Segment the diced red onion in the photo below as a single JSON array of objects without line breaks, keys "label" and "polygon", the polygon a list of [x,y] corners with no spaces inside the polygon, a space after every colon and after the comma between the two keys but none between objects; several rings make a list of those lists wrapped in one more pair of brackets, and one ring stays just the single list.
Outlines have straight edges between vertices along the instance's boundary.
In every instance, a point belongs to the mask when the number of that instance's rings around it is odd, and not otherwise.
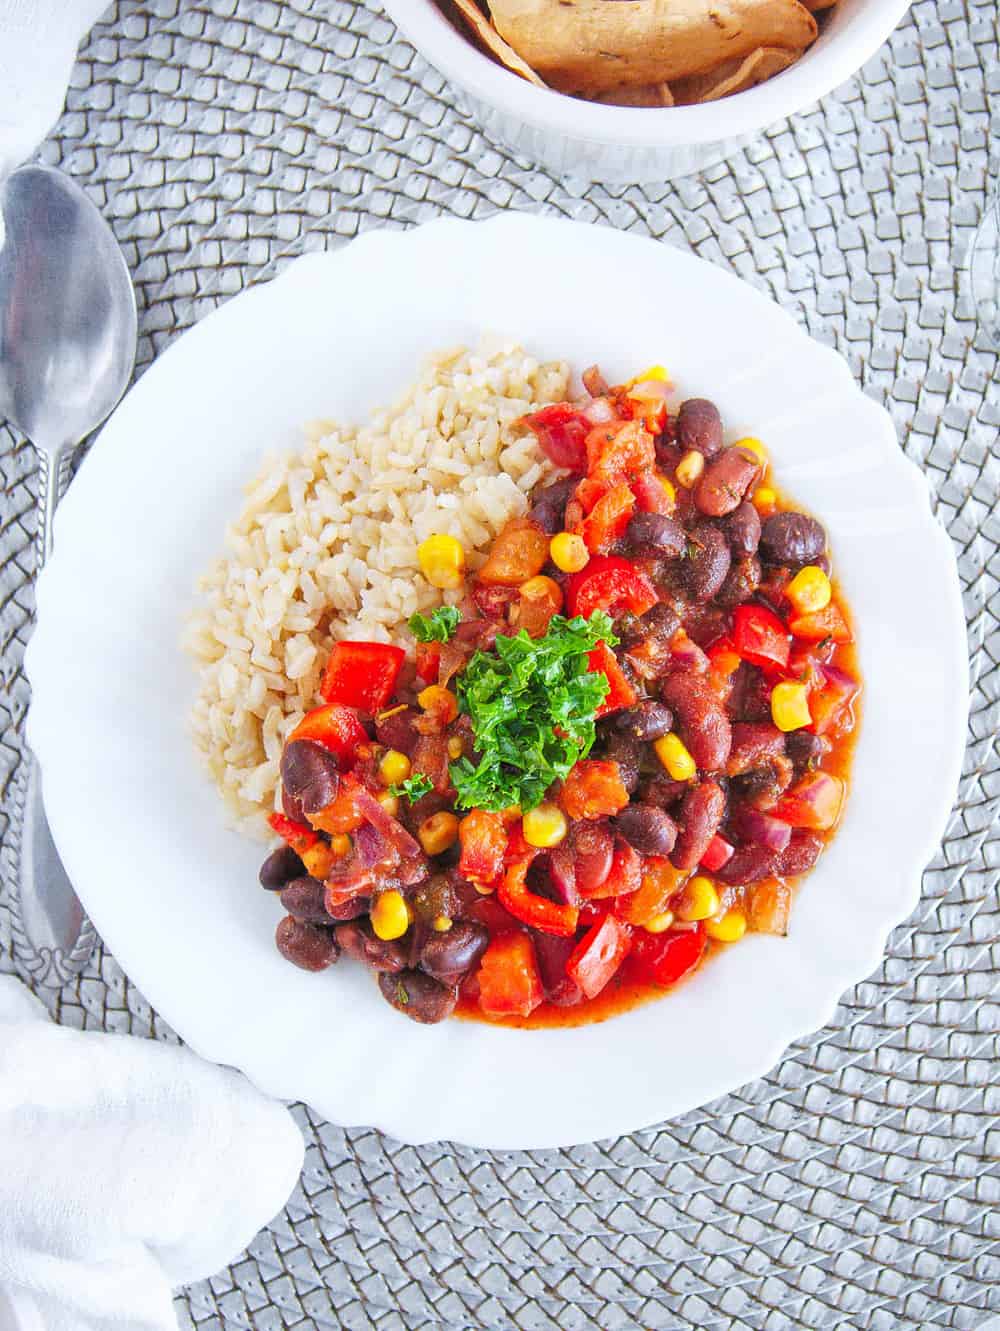
[{"label": "diced red onion", "polygon": [[778,852],[784,851],[791,839],[791,829],[789,825],[770,815],[751,808],[742,808],[734,819],[735,825],[742,838]]},{"label": "diced red onion", "polygon": [[592,424],[597,425],[607,423],[615,419],[616,415],[613,406],[606,397],[598,397],[582,408],[582,413]]}]

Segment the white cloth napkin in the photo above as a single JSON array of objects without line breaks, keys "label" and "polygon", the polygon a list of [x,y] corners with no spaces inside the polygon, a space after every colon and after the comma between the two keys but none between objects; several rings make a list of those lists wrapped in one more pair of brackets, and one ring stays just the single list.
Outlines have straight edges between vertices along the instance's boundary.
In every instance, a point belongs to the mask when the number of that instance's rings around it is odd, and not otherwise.
[{"label": "white cloth napkin", "polygon": [[80,1032],[50,1024],[42,1006],[13,978],[0,975],[0,1329],[6,1331],[11,1319],[18,1331],[168,1331],[177,1328],[170,1289],[214,1274],[234,1259],[283,1206],[297,1179],[303,1162],[303,1138],[287,1110],[255,1090],[241,1074],[209,1064],[187,1050],[133,1037]]},{"label": "white cloth napkin", "polygon": [[27,158],[61,114],[79,43],[86,32],[109,6],[109,0],[0,0],[0,179]]}]

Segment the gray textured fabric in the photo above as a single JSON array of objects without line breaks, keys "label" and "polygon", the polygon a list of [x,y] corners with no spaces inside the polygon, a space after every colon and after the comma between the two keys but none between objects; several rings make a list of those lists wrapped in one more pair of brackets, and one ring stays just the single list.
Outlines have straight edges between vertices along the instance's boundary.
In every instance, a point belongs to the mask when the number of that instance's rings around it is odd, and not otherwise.
[{"label": "gray textured fabric", "polygon": [[[1000,647],[997,352],[974,324],[962,267],[985,196],[991,130],[988,97],[1000,81],[996,0],[919,0],[886,48],[824,103],[760,136],[729,163],[671,187],[607,189],[548,176],[496,149],[453,109],[448,89],[378,13],[355,0],[123,0],[85,44],[62,119],[40,155],[79,179],[112,221],[137,281],[143,365],[216,303],[307,250],[334,246],[365,229],[514,208],[587,219],[680,243],[769,292],[817,338],[841,349],[864,388],[891,410],[907,453],[927,470],[961,563],[974,681],[969,746],[959,801],[915,914],[893,933],[881,969],[845,996],[828,1028],[798,1042],[769,1076],[659,1129],[569,1152],[492,1155],[459,1147],[403,1147],[370,1131],[344,1131],[297,1111],[309,1145],[302,1184],[283,1217],[233,1267],[178,1299],[184,1327],[484,1328],[525,1331],[645,1328],[979,1328],[1000,1306],[997,939]],[[32,613],[34,453],[0,426],[0,467],[4,480],[0,620],[5,686],[0,747],[5,877],[14,851],[19,759],[28,694],[20,663]],[[82,976],[48,1000],[63,1023],[174,1038],[102,949]],[[10,915],[0,897],[0,948],[10,951]]]}]

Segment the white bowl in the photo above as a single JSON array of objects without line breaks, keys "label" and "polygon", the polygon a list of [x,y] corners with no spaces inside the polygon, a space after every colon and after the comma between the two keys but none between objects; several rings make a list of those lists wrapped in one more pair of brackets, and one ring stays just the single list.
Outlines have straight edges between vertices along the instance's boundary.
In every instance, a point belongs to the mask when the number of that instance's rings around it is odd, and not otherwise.
[{"label": "white bowl", "polygon": [[753,89],[703,105],[669,108],[623,108],[588,102],[533,85],[494,62],[453,26],[434,0],[381,0],[382,6],[415,48],[455,86],[463,103],[493,139],[558,174],[578,174],[592,180],[626,182],[669,181],[712,165],[735,152],[756,132],[814,103],[856,72],[889,36],[908,8],[911,0],[841,0],[824,19],[820,37],[794,66]]},{"label": "white bowl", "polygon": [[[931,515],[925,478],[900,452],[888,414],[858,390],[844,361],[808,338],[778,306],[729,274],[674,248],[604,228],[512,214],[483,224],[445,220],[405,232],[373,232],[335,253],[301,257],[277,280],[237,296],[172,344],[126,397],[84,463],[56,517],[55,553],[38,582],[39,621],[27,655],[33,695],[28,737],[40,760],[49,822],[73,883],[110,949],[156,1009],[199,1053],[242,1069],[266,1092],[303,1100],[337,1123],[374,1125],[410,1142],[447,1138],[492,1148],[547,1147],[627,1132],[690,1109],[768,1070],[789,1042],[827,1021],[843,991],[878,966],[887,932],[911,910],[955,793],[963,748],[967,690],[964,621],[951,543]],[[765,439],[780,483],[828,525],[836,567],[857,618],[866,701],[846,816],[835,841],[798,892],[788,938],[752,936],[707,964],[675,993],[609,1021],[577,1029],[524,1031],[453,1020],[428,1029],[406,1021],[383,1001],[372,975],[349,961],[314,976],[288,965],[273,946],[281,906],[255,884],[261,848],[226,829],[221,802],[202,774],[185,726],[196,685],[178,645],[197,577],[211,561],[263,455],[298,441],[300,422],[319,417],[357,420],[404,388],[428,351],[476,340],[484,328],[520,337],[536,354],[601,365],[615,382],[647,363],[666,363],[683,392],[714,397],[731,431]],[[579,275],[611,270],[616,283],[581,282]]]}]

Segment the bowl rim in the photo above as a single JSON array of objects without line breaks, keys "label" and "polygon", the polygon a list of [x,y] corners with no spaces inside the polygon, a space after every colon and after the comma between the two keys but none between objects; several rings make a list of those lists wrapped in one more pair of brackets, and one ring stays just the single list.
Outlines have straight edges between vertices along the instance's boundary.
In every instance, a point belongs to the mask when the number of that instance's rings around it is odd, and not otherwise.
[{"label": "bowl rim", "polygon": [[822,38],[788,69],[749,90],[700,105],[665,108],[621,107],[586,101],[546,88],[536,87],[492,60],[455,28],[434,0],[380,0],[383,10],[415,48],[446,77],[474,97],[538,129],[559,132],[574,140],[639,147],[680,147],[745,137],[818,101],[857,72],[888,38],[910,7],[912,0],[883,0],[862,5],[842,31]]}]

